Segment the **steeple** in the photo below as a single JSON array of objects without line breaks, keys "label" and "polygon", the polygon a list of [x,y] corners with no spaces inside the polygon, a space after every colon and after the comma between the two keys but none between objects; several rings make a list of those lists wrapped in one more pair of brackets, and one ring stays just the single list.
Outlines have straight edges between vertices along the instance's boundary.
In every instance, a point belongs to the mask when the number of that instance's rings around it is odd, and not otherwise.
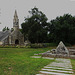
[{"label": "steeple", "polygon": [[19,17],[17,15],[17,11],[15,9],[15,12],[14,17]]},{"label": "steeple", "polygon": [[15,12],[13,22],[13,26],[14,30],[19,30],[19,21],[16,9]]}]

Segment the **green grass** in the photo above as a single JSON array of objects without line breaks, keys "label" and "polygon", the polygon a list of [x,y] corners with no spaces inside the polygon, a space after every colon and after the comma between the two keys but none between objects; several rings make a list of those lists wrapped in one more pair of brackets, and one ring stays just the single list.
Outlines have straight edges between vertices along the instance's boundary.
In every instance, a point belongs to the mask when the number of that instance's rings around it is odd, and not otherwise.
[{"label": "green grass", "polygon": [[42,48],[38,49],[28,48],[0,48],[0,75],[34,75],[38,73],[39,71],[40,69],[41,71],[41,67],[42,68],[46,65],[53,61],[53,60],[48,59],[36,58],[30,58],[30,56],[32,56],[37,53],[41,53],[46,51],[51,49],[49,48]]},{"label": "green grass", "polygon": [[71,62],[74,74],[72,75],[75,75],[75,59],[71,59]]}]

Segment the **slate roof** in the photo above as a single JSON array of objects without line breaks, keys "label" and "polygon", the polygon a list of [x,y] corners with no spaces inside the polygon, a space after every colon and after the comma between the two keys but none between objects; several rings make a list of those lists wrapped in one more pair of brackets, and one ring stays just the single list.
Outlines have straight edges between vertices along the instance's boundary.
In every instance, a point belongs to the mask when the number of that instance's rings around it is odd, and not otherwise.
[{"label": "slate roof", "polygon": [[10,33],[9,29],[8,31],[0,31],[0,41],[3,41],[6,37],[7,39],[7,35],[8,37]]}]

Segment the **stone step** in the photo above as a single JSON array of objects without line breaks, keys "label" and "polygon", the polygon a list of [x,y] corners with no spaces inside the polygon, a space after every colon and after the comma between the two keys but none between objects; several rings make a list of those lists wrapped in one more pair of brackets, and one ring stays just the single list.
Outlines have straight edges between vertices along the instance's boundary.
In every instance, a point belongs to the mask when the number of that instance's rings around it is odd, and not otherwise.
[{"label": "stone step", "polygon": [[70,59],[68,59],[56,58],[54,62],[51,63],[46,66],[43,66],[45,67],[41,69],[43,70],[39,71],[40,73],[36,75],[72,75],[73,74],[72,67]]},{"label": "stone step", "polygon": [[44,71],[40,71],[40,73],[42,73],[44,75],[50,75],[48,74],[53,75],[73,75],[71,74],[66,74],[62,73],[50,72]]},{"label": "stone step", "polygon": [[58,70],[46,69],[41,69],[43,70],[52,72],[51,71],[57,72],[68,73],[74,73],[71,71],[66,71]]},{"label": "stone step", "polygon": [[43,74],[35,74],[38,75],[45,75]]},{"label": "stone step", "polygon": [[46,66],[51,67],[57,67],[66,68],[70,68],[71,69],[72,68],[70,64],[66,63],[62,63],[58,62],[57,64],[57,62],[53,62],[53,63]]},{"label": "stone step", "polygon": [[71,70],[73,69],[63,68],[55,67],[51,67],[45,66],[44,68],[52,69],[56,69],[67,70]]},{"label": "stone step", "polygon": [[45,57],[41,57],[44,59],[52,59],[53,60],[55,58]]},{"label": "stone step", "polygon": [[41,58],[41,56],[31,56],[31,58]]}]

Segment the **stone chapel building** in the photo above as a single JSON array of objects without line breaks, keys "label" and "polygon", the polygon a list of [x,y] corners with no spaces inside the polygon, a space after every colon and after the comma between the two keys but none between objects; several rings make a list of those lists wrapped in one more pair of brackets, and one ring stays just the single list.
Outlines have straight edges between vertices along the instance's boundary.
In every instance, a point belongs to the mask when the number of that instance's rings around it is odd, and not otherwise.
[{"label": "stone chapel building", "polygon": [[24,45],[24,35],[20,32],[19,27],[19,21],[16,9],[15,12],[13,22],[13,29],[15,29],[11,32],[10,30],[4,31],[0,31],[0,45]]}]

